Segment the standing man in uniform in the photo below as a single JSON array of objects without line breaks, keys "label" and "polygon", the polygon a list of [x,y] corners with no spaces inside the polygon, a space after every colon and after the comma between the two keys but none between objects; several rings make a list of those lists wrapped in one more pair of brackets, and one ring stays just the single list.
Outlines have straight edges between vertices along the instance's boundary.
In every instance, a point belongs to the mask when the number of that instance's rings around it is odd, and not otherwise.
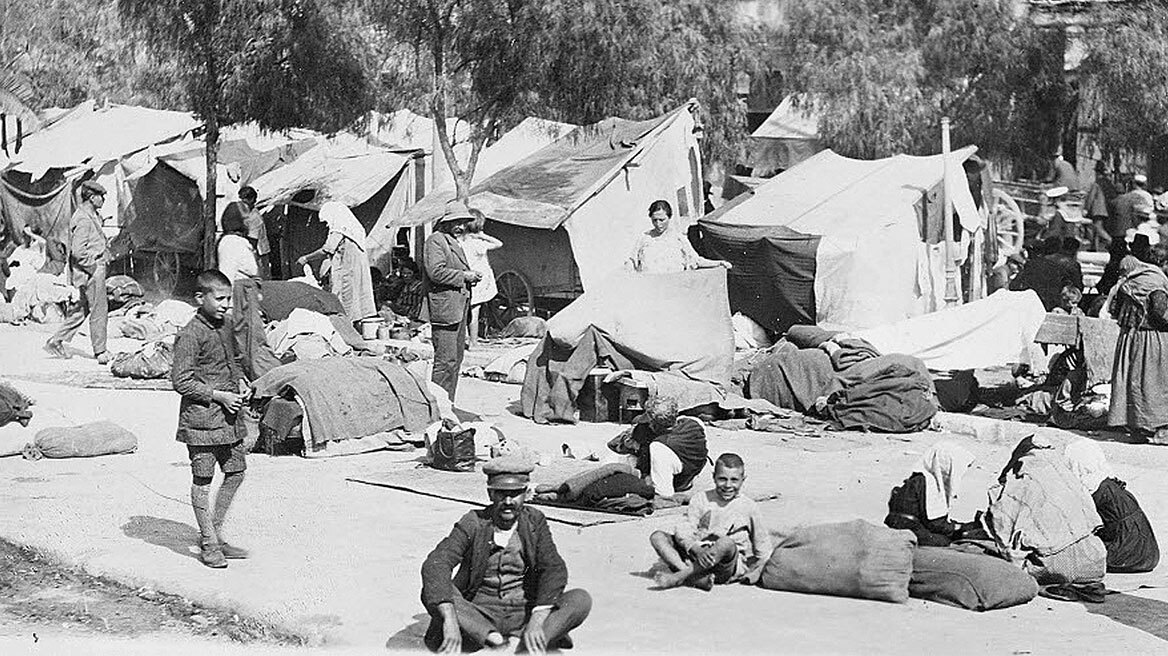
[{"label": "standing man in uniform", "polygon": [[471,270],[459,240],[475,217],[464,203],[454,200],[447,203],[444,214],[436,223],[434,232],[426,241],[424,247],[424,272],[423,285],[426,291],[426,309],[431,326],[434,351],[433,382],[445,390],[453,405],[463,358],[465,334],[471,287],[481,281],[481,274]]},{"label": "standing man in uniform", "polygon": [[108,259],[108,244],[102,228],[102,219],[97,211],[103,206],[106,190],[99,184],[90,180],[82,183],[80,189],[81,203],[71,217],[68,260],[71,284],[79,289],[80,298],[56,333],[46,342],[44,349],[56,358],[70,358],[63,344],[70,341],[88,316],[90,339],[94,355],[99,364],[107,364],[110,358],[107,352],[107,320],[108,312],[105,282]]}]

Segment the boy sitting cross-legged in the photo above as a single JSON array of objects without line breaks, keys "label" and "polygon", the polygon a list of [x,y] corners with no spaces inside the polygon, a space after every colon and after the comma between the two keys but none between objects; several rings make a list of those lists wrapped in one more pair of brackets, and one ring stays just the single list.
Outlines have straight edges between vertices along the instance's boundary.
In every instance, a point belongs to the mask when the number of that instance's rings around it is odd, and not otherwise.
[{"label": "boy sitting cross-legged", "polygon": [[745,478],[744,461],[736,453],[725,453],[716,460],[714,471],[714,489],[696,494],[690,501],[684,519],[671,535],[663,531],[655,531],[650,538],[652,546],[672,572],[659,574],[654,578],[661,590],[688,584],[709,591],[714,584],[736,582],[746,578],[752,569],[761,566],[770,557],[773,546],[769,532],[763,523],[756,502],[739,494]]}]

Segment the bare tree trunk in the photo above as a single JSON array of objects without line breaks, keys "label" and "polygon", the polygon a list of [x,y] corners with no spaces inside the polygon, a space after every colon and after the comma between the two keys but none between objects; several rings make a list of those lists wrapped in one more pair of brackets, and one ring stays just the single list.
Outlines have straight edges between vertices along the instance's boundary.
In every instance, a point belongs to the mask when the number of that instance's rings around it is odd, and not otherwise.
[{"label": "bare tree trunk", "polygon": [[203,209],[203,269],[211,269],[217,266],[217,255],[216,248],[217,226],[216,216],[217,206],[217,166],[220,134],[218,118],[213,114],[206,118],[205,151],[206,177],[206,190]]}]

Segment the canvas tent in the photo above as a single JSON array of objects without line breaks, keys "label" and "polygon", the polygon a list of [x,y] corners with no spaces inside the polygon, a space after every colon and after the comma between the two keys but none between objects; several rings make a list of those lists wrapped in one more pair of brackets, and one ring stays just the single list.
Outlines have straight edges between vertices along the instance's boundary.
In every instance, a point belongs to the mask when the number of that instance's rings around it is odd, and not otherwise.
[{"label": "canvas tent", "polygon": [[[570,132],[578,126],[532,117],[528,117],[493,143],[485,147],[480,154],[475,173],[475,180],[484,179],[504,168],[511,166]],[[397,216],[386,215],[369,233],[368,246],[371,262],[387,256],[396,243],[397,233],[401,227],[394,220]]]},{"label": "canvas tent", "polygon": [[[723,206],[700,221],[702,244],[708,256],[732,261],[729,290],[732,309],[750,317],[771,332],[781,333],[795,323],[815,323],[855,329],[891,323],[944,307],[945,277],[941,198],[943,174],[943,157],[898,156],[874,161],[853,160],[826,150]],[[977,150],[970,146],[951,153],[949,196],[960,224],[954,233],[959,237],[977,232],[982,223],[960,165]]]},{"label": "canvas tent", "polygon": [[[505,244],[489,254],[495,272],[513,271],[524,278],[537,295],[572,297],[594,285],[622,266],[639,235],[649,229],[646,210],[651,201],[667,198],[675,207],[674,221],[683,229],[698,217],[703,197],[702,175],[695,124],[695,100],[667,114],[643,121],[610,118],[593,125],[578,128],[520,161],[473,185],[468,203],[490,217],[487,231]],[[432,192],[392,225],[396,228],[426,225],[439,217],[455,193],[450,189]]]},{"label": "canvas tent", "polygon": [[768,177],[797,165],[823,149],[818,135],[818,118],[814,110],[805,103],[799,103],[796,95],[790,95],[785,98],[765,121],[752,133],[748,142],[747,165],[753,169],[753,175],[757,177]]}]

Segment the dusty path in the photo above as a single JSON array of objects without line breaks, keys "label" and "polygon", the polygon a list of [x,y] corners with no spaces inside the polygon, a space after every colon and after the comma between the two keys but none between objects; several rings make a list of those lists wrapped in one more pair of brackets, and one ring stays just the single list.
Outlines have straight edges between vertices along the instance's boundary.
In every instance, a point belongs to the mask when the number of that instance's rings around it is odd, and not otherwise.
[{"label": "dusty path", "polygon": [[[144,586],[255,620],[318,648],[371,653],[418,648],[424,620],[418,599],[420,562],[467,506],[348,482],[344,478],[415,460],[421,454],[384,452],[320,461],[254,456],[229,525],[231,540],[251,548],[255,557],[216,572],[195,560],[193,519],[184,499],[189,483],[185,453],[173,437],[178,402],[173,393],[88,390],[37,383],[20,385],[39,400],[33,427],[102,418],[116,421],[139,435],[140,450],[132,455],[86,460],[29,462],[16,458],[0,459],[0,536],[135,588]],[[672,519],[653,518],[583,530],[556,524],[552,530],[571,571],[571,585],[590,589],[596,601],[593,616],[575,635],[578,653],[931,653],[942,643],[951,653],[1168,653],[1165,626],[1134,627],[1100,613],[1105,609],[1039,599],[1021,608],[978,614],[914,600],[900,605],[727,587],[708,594],[692,590],[652,592],[644,574],[655,562],[646,535]],[[711,451],[737,450],[748,461],[748,486],[779,492],[782,498],[763,504],[764,515],[777,527],[860,518],[880,522],[890,488],[903,478],[916,457],[943,434],[929,433],[898,437],[846,434],[817,438],[713,430]],[[597,448],[619,428],[613,425],[537,426],[508,412],[519,388],[463,379],[458,404],[498,423],[509,436],[551,453],[567,442],[578,455]],[[1107,443],[1104,448],[1164,535],[1168,528],[1168,449]],[[998,427],[973,435],[950,435],[978,455],[956,514],[968,516],[984,501],[984,488],[1000,467],[1018,434]],[[0,372],[41,368],[40,334],[0,326]],[[1168,607],[1165,589],[1139,593],[1152,613]],[[977,422],[957,427],[972,432]]]}]

